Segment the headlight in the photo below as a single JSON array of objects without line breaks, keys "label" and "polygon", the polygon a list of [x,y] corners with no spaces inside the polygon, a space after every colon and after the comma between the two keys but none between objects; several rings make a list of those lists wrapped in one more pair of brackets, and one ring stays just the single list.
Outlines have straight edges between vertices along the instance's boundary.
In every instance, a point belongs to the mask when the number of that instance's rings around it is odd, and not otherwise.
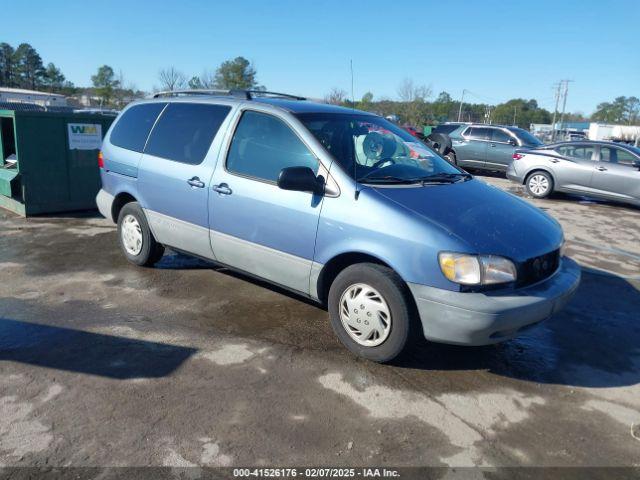
[{"label": "headlight", "polygon": [[515,265],[509,260],[500,256],[488,255],[475,255],[447,252],[441,252],[439,255],[439,263],[442,271],[446,278],[453,282],[465,285],[484,285],[506,283],[515,281],[517,277]]}]

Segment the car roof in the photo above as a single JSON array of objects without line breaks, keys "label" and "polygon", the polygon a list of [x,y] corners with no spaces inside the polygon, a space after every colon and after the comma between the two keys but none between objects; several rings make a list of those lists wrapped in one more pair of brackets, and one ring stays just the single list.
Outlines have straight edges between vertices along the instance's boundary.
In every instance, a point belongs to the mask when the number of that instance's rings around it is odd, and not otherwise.
[{"label": "car roof", "polygon": [[583,140],[578,141],[568,141],[556,142],[551,144],[547,144],[540,148],[546,149],[553,148],[560,146],[583,145],[589,145],[614,146],[624,148],[629,148],[630,145],[622,143],[607,141]]},{"label": "car roof", "polygon": [[258,103],[268,104],[288,111],[294,113],[353,113],[370,115],[374,115],[373,113],[336,105],[313,101],[305,100],[294,100],[282,98],[256,97],[250,101],[254,101]]},{"label": "car roof", "polygon": [[205,94],[199,93],[189,94],[180,92],[180,95],[172,96],[156,96],[135,102],[136,104],[143,103],[170,103],[174,102],[205,103],[241,104],[248,105],[255,103],[267,105],[296,114],[301,113],[316,113],[355,114],[376,116],[373,113],[346,107],[304,99],[301,97],[286,96],[281,97],[273,96],[262,96],[258,93],[244,98],[242,96],[222,94]]}]

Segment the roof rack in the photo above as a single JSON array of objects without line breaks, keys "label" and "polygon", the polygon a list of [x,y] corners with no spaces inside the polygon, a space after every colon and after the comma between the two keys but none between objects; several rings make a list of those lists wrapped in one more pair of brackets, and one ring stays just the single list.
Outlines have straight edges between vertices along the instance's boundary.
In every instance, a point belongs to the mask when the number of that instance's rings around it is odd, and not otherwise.
[{"label": "roof rack", "polygon": [[250,100],[255,97],[266,96],[280,98],[284,98],[296,100],[306,100],[306,98],[304,97],[283,93],[261,90],[255,90],[233,89],[229,90],[219,89],[189,89],[185,90],[181,90],[163,91],[153,94],[152,98],[171,97],[197,95],[220,95],[231,96]]},{"label": "roof rack", "polygon": [[153,94],[152,98],[156,98],[178,96],[203,95],[231,95],[231,90],[215,89],[186,89],[184,90],[175,90],[163,91]]}]

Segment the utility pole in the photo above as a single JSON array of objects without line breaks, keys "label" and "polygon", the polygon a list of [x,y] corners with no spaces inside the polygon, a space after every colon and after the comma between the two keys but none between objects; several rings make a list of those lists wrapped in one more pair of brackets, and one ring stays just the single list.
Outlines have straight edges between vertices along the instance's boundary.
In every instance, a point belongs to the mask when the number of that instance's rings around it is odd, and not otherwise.
[{"label": "utility pole", "polygon": [[568,93],[568,85],[571,80],[564,80],[564,87],[563,102],[562,111],[560,119],[560,128],[562,129],[564,126],[564,119],[566,104]]},{"label": "utility pole", "polygon": [[560,83],[555,84],[556,89],[555,100],[555,104],[553,117],[552,124],[552,141],[555,141],[556,135],[555,122],[556,124],[556,118],[558,111],[558,107],[560,96],[562,82],[558,82]]},{"label": "utility pole", "polygon": [[517,124],[516,125],[517,113],[517,106],[514,106],[514,114],[513,125],[516,126]]},{"label": "utility pole", "polygon": [[458,122],[460,122],[462,117],[462,108],[464,100],[464,96],[466,91],[467,90],[463,89],[460,103],[459,107],[458,118]]}]

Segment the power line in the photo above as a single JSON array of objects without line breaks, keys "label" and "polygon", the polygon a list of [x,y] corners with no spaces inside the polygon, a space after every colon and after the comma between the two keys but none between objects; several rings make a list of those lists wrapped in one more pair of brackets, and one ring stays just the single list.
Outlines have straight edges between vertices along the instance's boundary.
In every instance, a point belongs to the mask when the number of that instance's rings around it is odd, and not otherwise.
[{"label": "power line", "polygon": [[558,110],[558,107],[560,96],[562,82],[559,82],[553,86],[556,87],[555,100],[555,104],[552,123],[552,141],[555,141],[556,133],[555,126],[556,118]]},{"label": "power line", "polygon": [[568,84],[573,80],[564,80],[564,88],[563,103],[562,112],[560,120],[560,126],[562,130],[564,126],[564,118],[568,93]]},{"label": "power line", "polygon": [[555,98],[555,104],[553,117],[552,124],[552,140],[555,140],[556,136],[556,121],[560,99],[562,99],[562,110],[560,118],[560,131],[563,127],[564,117],[566,109],[566,104],[568,93],[568,84],[574,80],[564,79],[559,82],[553,85],[556,89]]}]

